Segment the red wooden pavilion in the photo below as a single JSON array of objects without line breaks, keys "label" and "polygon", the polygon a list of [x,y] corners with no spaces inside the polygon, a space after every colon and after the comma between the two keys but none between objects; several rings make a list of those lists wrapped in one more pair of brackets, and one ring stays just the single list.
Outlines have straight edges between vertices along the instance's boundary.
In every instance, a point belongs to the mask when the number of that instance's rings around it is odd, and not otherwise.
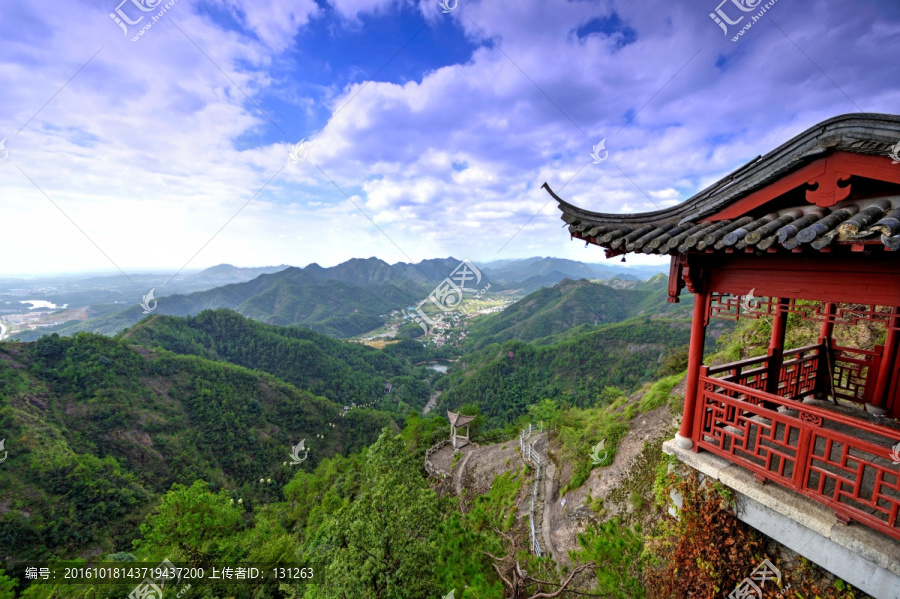
[{"label": "red wooden pavilion", "polygon": [[[683,418],[676,440],[681,447],[711,452],[752,471],[759,481],[771,480],[829,506],[842,521],[856,520],[900,540],[900,424],[900,370],[897,359],[900,338],[900,165],[900,115],[856,114],[833,118],[810,129],[678,205],[654,212],[622,215],[590,212],[563,201],[545,184],[547,191],[557,200],[572,237],[606,248],[607,258],[627,253],[670,254],[669,301],[677,302],[683,286],[695,295]],[[716,367],[703,364],[705,332],[710,318],[762,318],[772,319],[772,334],[766,355]],[[818,322],[818,340],[803,347],[785,348],[787,321],[799,318]],[[876,332],[877,343],[870,347],[835,344],[835,327],[865,327]]]}]

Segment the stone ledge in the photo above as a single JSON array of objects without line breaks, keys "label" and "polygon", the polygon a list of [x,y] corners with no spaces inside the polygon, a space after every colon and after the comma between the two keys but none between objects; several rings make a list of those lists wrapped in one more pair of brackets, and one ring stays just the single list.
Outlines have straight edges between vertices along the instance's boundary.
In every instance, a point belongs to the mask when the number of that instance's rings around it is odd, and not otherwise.
[{"label": "stone ledge", "polygon": [[736,517],[857,587],[878,598],[900,599],[900,541],[858,523],[846,525],[838,521],[831,509],[803,495],[772,482],[762,484],[746,469],[708,452],[697,452],[679,447],[673,439],[662,444],[664,453],[675,456],[680,462],[725,485],[736,493],[738,506]]},{"label": "stone ledge", "polygon": [[719,481],[745,496],[766,506],[773,511],[797,522],[826,538],[830,538],[832,529],[839,522],[832,510],[795,492],[780,486],[773,482],[761,483],[756,480],[752,472],[738,465],[730,464],[727,468],[721,469]]}]

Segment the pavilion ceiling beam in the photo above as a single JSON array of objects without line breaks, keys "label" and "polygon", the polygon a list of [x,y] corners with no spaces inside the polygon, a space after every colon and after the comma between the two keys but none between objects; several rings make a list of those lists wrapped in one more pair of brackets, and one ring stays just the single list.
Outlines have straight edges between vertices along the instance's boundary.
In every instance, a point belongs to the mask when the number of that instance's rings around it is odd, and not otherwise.
[{"label": "pavilion ceiling beam", "polygon": [[805,197],[808,202],[821,208],[828,208],[849,198],[852,190],[851,177],[857,176],[900,185],[900,170],[885,156],[860,155],[848,152],[838,152],[814,161],[759,190],[755,191],[705,219],[712,222],[728,219],[738,218],[759,207],[798,188],[805,188]]}]

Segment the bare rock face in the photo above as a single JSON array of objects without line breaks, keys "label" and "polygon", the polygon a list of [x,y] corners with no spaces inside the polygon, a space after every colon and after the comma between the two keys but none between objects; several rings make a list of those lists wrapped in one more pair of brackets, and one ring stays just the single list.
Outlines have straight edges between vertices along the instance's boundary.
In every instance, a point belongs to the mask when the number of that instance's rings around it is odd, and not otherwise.
[{"label": "bare rock face", "polygon": [[[637,413],[630,424],[631,428],[619,442],[613,463],[608,466],[594,469],[581,487],[566,494],[564,507],[558,491],[570,480],[573,468],[571,464],[560,464],[558,476],[553,485],[554,501],[548,501],[551,541],[560,564],[571,566],[568,551],[578,550],[577,536],[592,524],[606,521],[618,515],[625,526],[635,523],[649,524],[659,516],[645,508],[652,503],[652,484],[663,441],[673,436],[672,417],[669,407],[664,405],[648,413]],[[622,408],[639,401],[644,393],[635,393]],[[672,389],[671,394],[683,393],[683,382]],[[554,459],[554,443],[551,441],[551,459]]]},{"label": "bare rock face", "polygon": [[[652,485],[663,441],[673,437],[677,420],[666,405],[647,413],[637,413],[630,423],[630,429],[619,442],[613,463],[603,468],[595,468],[581,487],[561,497],[559,493],[572,477],[573,465],[559,458],[561,446],[552,432],[531,435],[529,442],[541,458],[542,465],[535,509],[535,528],[540,531],[539,541],[544,554],[551,554],[559,565],[573,566],[568,553],[579,548],[576,537],[589,526],[619,516],[625,526],[637,523],[648,526],[660,517],[656,510],[647,509],[652,503]],[[505,472],[520,469],[525,463],[520,455],[518,439],[503,443],[479,447],[466,446],[452,467],[453,491],[460,497],[460,508],[464,510],[467,501],[488,492],[495,477]],[[534,485],[533,475],[523,487],[519,517],[527,521]],[[443,448],[431,458],[444,464],[452,459],[452,449]],[[621,409],[640,401],[644,393],[640,392],[633,395]],[[684,394],[684,381],[672,388],[671,395]]]}]

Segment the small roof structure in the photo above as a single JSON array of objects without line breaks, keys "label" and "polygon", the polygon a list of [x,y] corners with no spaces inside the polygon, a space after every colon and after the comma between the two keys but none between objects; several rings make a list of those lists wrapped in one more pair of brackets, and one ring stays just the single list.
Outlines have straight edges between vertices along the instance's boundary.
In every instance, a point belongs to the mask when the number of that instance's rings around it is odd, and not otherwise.
[{"label": "small roof structure", "polygon": [[846,245],[849,251],[900,250],[900,195],[885,193],[900,182],[900,167],[888,157],[896,155],[900,134],[900,115],[858,113],[835,117],[814,126],[765,155],[760,156],[719,181],[676,206],[657,211],[634,214],[613,214],[588,211],[562,200],[545,182],[544,187],[557,202],[572,237],[606,248],[607,258],[630,252],[649,254],[722,253],[766,253],[824,251]]},{"label": "small roof structure", "polygon": [[465,426],[471,423],[477,417],[470,415],[463,415],[456,413],[450,412],[448,409],[447,414],[448,419],[452,427],[457,428]]}]

